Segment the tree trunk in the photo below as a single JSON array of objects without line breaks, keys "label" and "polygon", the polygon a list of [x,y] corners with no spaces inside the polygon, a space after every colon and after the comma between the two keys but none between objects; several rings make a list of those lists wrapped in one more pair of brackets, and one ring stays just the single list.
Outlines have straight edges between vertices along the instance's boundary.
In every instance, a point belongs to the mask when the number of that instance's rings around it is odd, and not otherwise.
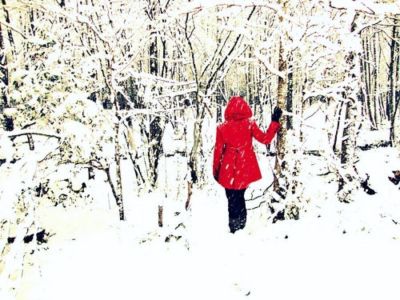
[{"label": "tree trunk", "polygon": [[372,80],[371,87],[373,104],[374,114],[375,125],[375,129],[379,128],[380,121],[379,100],[377,93],[377,70],[378,66],[377,57],[377,50],[376,35],[375,33],[372,40],[370,43],[370,51],[372,54],[373,58],[372,62],[374,62],[373,68],[371,76],[371,82]]},{"label": "tree trunk", "polygon": [[[293,113],[293,60],[292,56],[289,56],[288,62],[287,89],[287,102],[286,109],[288,113]],[[287,119],[287,130],[289,130],[293,129],[293,116],[288,115],[286,121]]]},{"label": "tree trunk", "polygon": [[154,33],[153,35],[153,39],[151,43],[150,42],[149,54],[150,58],[149,59],[149,66],[150,74],[158,76],[158,55],[157,40],[157,36],[154,36]]},{"label": "tree trunk", "polygon": [[1,98],[2,102],[0,106],[1,110],[1,113],[4,108],[8,107],[8,102],[7,89],[9,78],[8,74],[7,57],[5,53],[5,42],[3,36],[3,30],[1,22],[0,25],[0,63],[1,81],[4,87],[0,90],[1,94]]},{"label": "tree trunk", "polygon": [[371,65],[371,55],[369,45],[368,32],[367,32],[364,37],[361,41],[363,45],[364,54],[364,58],[363,69],[364,73],[363,75],[365,87],[365,96],[366,102],[365,100],[366,109],[371,125],[371,126],[374,130],[376,127],[376,119],[374,118],[374,114],[373,103],[374,99],[372,98]]},{"label": "tree trunk", "polygon": [[[158,176],[158,167],[159,161],[162,151],[161,139],[162,139],[163,132],[161,124],[161,117],[153,117],[150,122],[149,135],[150,150],[148,154],[149,156],[149,170],[150,178],[149,178],[151,186],[154,188],[156,187]],[[153,34],[152,40],[149,49],[149,68],[150,74],[157,76],[159,75],[159,62],[158,39],[157,34]],[[160,9],[159,4],[154,1],[149,0],[149,8],[147,12],[148,16],[150,20],[154,21]],[[162,41],[163,49],[163,58],[165,59],[166,54],[166,40]],[[163,59],[162,72],[162,76],[165,75],[166,77],[166,63]],[[150,26],[150,32],[152,29]]]},{"label": "tree trunk", "polygon": [[351,192],[350,184],[354,179],[347,171],[351,168],[353,168],[355,144],[354,135],[354,113],[355,105],[352,100],[348,101],[346,98],[344,105],[345,113],[345,117],[342,142],[340,156],[340,161],[344,170],[344,173],[340,175],[339,180],[338,193],[339,191],[339,200],[343,202],[347,202],[349,201],[348,197]]},{"label": "tree trunk", "polygon": [[199,163],[199,157],[201,149],[202,143],[202,128],[205,111],[204,106],[200,107],[200,103],[196,102],[196,113],[197,117],[194,124],[193,135],[193,145],[190,154],[188,163],[190,172],[191,184],[196,184],[198,181],[200,172]]},{"label": "tree trunk", "polygon": [[114,102],[115,114],[117,118],[117,121],[114,126],[115,152],[114,157],[116,165],[116,186],[115,184],[116,192],[116,202],[119,209],[119,214],[120,220],[125,220],[124,204],[122,184],[121,163],[121,147],[119,139],[120,135],[120,128],[119,119],[120,121],[118,102],[116,97],[112,92],[111,97],[114,98]]},{"label": "tree trunk", "polygon": [[[280,130],[278,131],[277,138],[277,155],[275,163],[275,175],[273,184],[274,190],[277,193],[283,198],[285,198],[287,190],[288,185],[286,176],[284,175],[286,170],[285,153],[286,140],[287,128],[287,118],[282,117],[280,122],[281,124]],[[284,54],[282,39],[280,37],[279,44],[279,70],[286,78],[278,77],[277,96],[277,105],[282,108],[286,109],[287,107],[288,84],[287,71],[287,65],[286,58],[283,56]]]},{"label": "tree trunk", "polygon": [[340,153],[339,152],[338,145],[338,140],[339,132],[341,127],[342,119],[341,121],[342,111],[344,106],[344,102],[342,101],[338,104],[339,106],[337,110],[338,111],[337,116],[336,128],[333,141],[332,148],[333,152],[336,154]]},{"label": "tree trunk", "polygon": [[[8,96],[10,93],[10,71],[8,67],[8,62],[13,60],[12,56],[14,45],[14,39],[12,31],[4,26],[0,22],[0,74],[2,75],[0,80],[3,84],[3,88],[0,90],[1,94],[0,113],[6,108],[10,108],[11,106],[10,100]],[[2,121],[3,126],[6,131],[10,131],[14,130],[14,118],[10,115],[3,115],[4,117]],[[5,8],[6,0],[1,0],[2,5],[4,6],[3,10],[5,22],[10,25],[10,18],[9,11]],[[6,39],[4,32],[8,33]]]},{"label": "tree trunk", "polygon": [[390,124],[390,134],[389,139],[392,146],[396,145],[395,144],[395,122],[396,116],[398,109],[398,104],[399,100],[396,96],[397,82],[398,79],[396,75],[398,75],[399,71],[399,67],[398,62],[400,57],[399,52],[400,47],[397,45],[396,39],[398,35],[397,20],[394,20],[394,24],[392,30],[392,39],[390,47],[390,59],[388,79],[389,79],[389,88],[386,109],[387,115],[389,116]]},{"label": "tree trunk", "polygon": [[[343,88],[342,100],[344,103],[345,115],[345,119],[343,123],[343,133],[340,156],[341,167],[339,171],[338,196],[339,201],[344,202],[350,201],[349,197],[355,188],[357,188],[358,176],[355,167],[355,163],[357,160],[356,152],[357,124],[357,95],[361,81],[359,62],[358,57],[360,55],[353,50],[349,50],[345,58],[346,67],[346,76],[345,81],[349,84]],[[357,12],[350,26],[350,37],[356,42],[362,43],[361,42],[360,36],[355,34],[356,24],[358,14]]]},{"label": "tree trunk", "polygon": [[[6,4],[6,0],[1,0],[2,2],[5,19],[5,22],[9,24],[11,23],[10,20],[9,12],[5,7],[7,3]],[[7,29],[8,37],[10,45],[14,45],[14,40],[13,35],[11,29]]]}]

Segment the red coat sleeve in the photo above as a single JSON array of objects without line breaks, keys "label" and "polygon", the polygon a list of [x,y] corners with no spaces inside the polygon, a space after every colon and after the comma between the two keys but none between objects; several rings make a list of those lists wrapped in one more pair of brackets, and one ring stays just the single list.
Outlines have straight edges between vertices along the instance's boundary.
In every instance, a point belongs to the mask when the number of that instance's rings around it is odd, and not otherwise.
[{"label": "red coat sleeve", "polygon": [[256,123],[257,122],[252,122],[252,128],[251,126],[252,134],[255,139],[261,143],[265,144],[269,144],[272,140],[276,134],[280,127],[280,123],[272,121],[269,126],[269,127],[265,133],[261,130],[260,129]]},{"label": "red coat sleeve", "polygon": [[223,152],[225,144],[224,143],[220,129],[217,126],[216,137],[216,141],[214,149],[213,168],[213,176],[215,177],[220,166]]}]

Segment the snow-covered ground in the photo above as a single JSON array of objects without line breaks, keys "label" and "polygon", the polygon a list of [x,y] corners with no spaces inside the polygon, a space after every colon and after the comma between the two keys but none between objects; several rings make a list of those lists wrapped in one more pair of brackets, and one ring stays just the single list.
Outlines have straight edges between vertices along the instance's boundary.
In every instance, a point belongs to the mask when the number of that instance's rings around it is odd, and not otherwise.
[{"label": "snow-covered ground", "polygon": [[[386,179],[397,160],[397,152],[390,147],[361,152],[359,169],[370,174],[370,184],[378,193],[371,196],[359,190],[356,201],[348,204],[340,203],[329,195],[329,178],[315,176],[309,190],[311,200],[298,221],[293,220],[281,221],[273,224],[265,218],[268,213],[265,205],[249,213],[249,227],[233,235],[228,233],[226,203],[222,189],[216,185],[202,191],[195,191],[190,212],[182,210],[179,217],[171,218],[176,224],[168,224],[161,230],[156,230],[157,202],[156,195],[133,199],[128,208],[128,222],[116,221],[117,211],[93,206],[86,209],[76,208],[48,207],[44,214],[57,220],[57,234],[50,238],[49,244],[40,245],[31,258],[33,266],[26,268],[17,296],[20,300],[81,299],[313,299],[398,299],[397,273],[400,268],[400,223],[400,189]],[[315,173],[318,158],[310,159],[310,174]],[[170,233],[183,236],[178,240],[172,239],[166,244],[165,239]],[[175,225],[181,221],[186,226],[174,231]],[[180,208],[179,204],[164,214],[172,213]]]}]

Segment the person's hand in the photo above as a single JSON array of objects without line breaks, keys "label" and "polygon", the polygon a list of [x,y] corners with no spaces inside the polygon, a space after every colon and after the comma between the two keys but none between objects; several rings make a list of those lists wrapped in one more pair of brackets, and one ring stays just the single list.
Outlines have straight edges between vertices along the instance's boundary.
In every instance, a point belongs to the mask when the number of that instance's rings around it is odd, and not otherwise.
[{"label": "person's hand", "polygon": [[275,122],[279,122],[279,120],[282,114],[282,111],[277,105],[274,109],[273,114],[272,112],[271,120]]}]

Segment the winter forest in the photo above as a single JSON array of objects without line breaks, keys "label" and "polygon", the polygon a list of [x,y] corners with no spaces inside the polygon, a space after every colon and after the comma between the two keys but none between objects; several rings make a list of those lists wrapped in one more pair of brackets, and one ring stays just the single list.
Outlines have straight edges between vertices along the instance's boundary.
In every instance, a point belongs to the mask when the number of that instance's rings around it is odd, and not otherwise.
[{"label": "winter forest", "polygon": [[[270,299],[399,299],[395,273],[399,271],[400,206],[400,2],[395,0],[87,0],[1,0],[0,9],[0,299],[38,300],[67,299]],[[279,106],[283,111],[277,136],[266,146],[255,141],[253,145],[263,178],[246,189],[247,225],[233,235],[228,231],[228,206],[224,188],[213,179],[212,165],[217,125],[224,121],[224,109],[233,95],[241,95],[250,105],[255,121],[263,131],[268,128],[274,106]]]}]

